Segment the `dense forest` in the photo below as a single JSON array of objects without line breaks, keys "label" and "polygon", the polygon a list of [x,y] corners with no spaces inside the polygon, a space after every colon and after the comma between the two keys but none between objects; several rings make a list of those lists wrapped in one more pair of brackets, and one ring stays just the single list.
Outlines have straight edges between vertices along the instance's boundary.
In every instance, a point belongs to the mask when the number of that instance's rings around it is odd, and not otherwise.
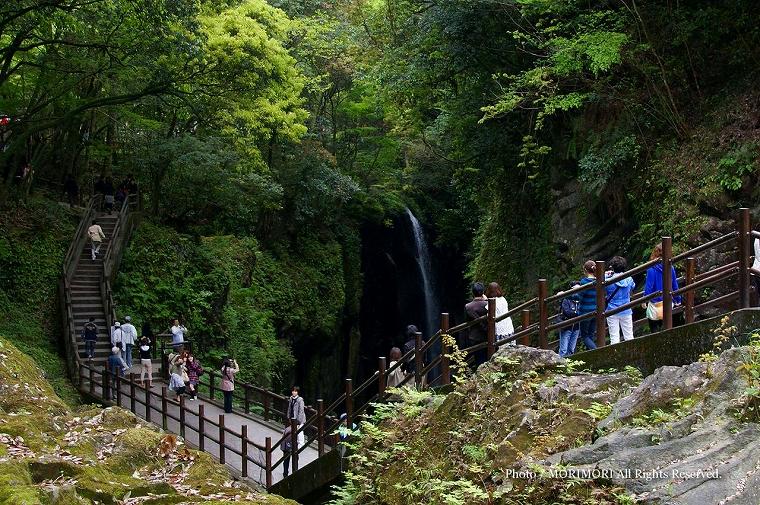
[{"label": "dense forest", "polygon": [[[531,291],[535,277],[547,276],[555,287],[577,274],[581,260],[620,253],[637,262],[663,233],[671,233],[680,248],[729,217],[737,206],[757,204],[760,97],[755,85],[760,67],[760,6],[753,0],[702,1],[589,0],[338,0],[329,2],[276,0],[13,0],[0,5],[0,205],[4,206],[0,248],[0,330],[55,341],[52,310],[33,310],[48,291],[33,288],[42,272],[51,280],[77,219],[39,199],[60,198],[68,175],[77,180],[83,204],[100,174],[119,181],[133,173],[139,185],[145,214],[122,264],[117,290],[118,310],[163,331],[175,315],[184,319],[205,360],[214,361],[231,352],[242,362],[244,379],[281,388],[294,378],[306,385],[309,399],[338,390],[342,376],[361,374],[362,361],[388,351],[375,343],[374,321],[361,323],[368,305],[394,294],[373,291],[369,246],[382,247],[383,230],[399,228],[407,206],[419,216],[431,240],[447,311],[458,312],[465,279],[499,280],[515,300]],[[30,260],[44,255],[44,271]]]}]

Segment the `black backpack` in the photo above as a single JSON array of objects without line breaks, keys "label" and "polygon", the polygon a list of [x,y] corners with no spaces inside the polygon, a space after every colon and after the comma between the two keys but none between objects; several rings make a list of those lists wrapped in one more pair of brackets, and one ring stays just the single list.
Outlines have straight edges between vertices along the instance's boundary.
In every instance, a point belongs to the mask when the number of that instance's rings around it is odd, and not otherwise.
[{"label": "black backpack", "polygon": [[580,301],[576,299],[570,298],[569,297],[562,300],[560,308],[560,319],[565,320],[571,319],[578,316],[579,314]]}]

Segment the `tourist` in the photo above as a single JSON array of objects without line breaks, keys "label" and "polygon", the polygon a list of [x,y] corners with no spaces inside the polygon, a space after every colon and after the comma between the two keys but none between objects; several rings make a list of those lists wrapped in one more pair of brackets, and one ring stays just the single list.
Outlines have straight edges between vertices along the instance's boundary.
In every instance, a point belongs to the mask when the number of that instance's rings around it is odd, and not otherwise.
[{"label": "tourist", "polygon": [[[421,333],[415,325],[409,325],[406,327],[405,336],[406,338],[404,346],[404,355],[412,351],[412,353],[408,359],[406,365],[406,372],[410,374],[414,374],[416,370],[416,365],[415,356],[413,352],[416,348],[417,334]],[[425,341],[421,340],[421,345],[425,345]]]},{"label": "tourist", "polygon": [[126,368],[126,364],[120,356],[120,349],[116,347],[113,347],[107,362],[109,371],[111,378],[111,399],[116,400],[117,382],[117,377],[123,375]]},{"label": "tourist", "polygon": [[347,444],[348,440],[358,427],[353,421],[350,428],[348,426],[347,414],[343,413],[340,417],[340,423],[338,427],[338,438],[339,442],[337,446],[341,459],[341,472],[343,468],[343,459],[345,456],[348,448]]},{"label": "tourist", "polygon": [[203,369],[199,361],[192,354],[188,353],[187,357],[186,366],[188,378],[190,400],[195,400],[197,396],[200,376],[204,373]]},{"label": "tourist", "polygon": [[113,330],[111,334],[111,343],[113,347],[117,347],[119,349],[120,353],[123,348],[123,332],[121,328],[121,324],[118,320],[114,322]]},{"label": "tourist", "polygon": [[[567,357],[574,354],[577,342],[580,332],[580,323],[576,323],[572,325],[561,329],[560,332],[559,349],[558,349],[560,357]],[[559,317],[561,321],[566,321],[574,318],[580,315],[580,295],[577,293],[564,297],[560,303],[560,313]],[[573,282],[570,288],[578,287],[577,283]],[[562,295],[565,291],[560,291],[557,295]]]},{"label": "tourist", "polygon": [[180,396],[185,394],[185,388],[186,382],[180,374],[175,371],[170,375],[169,389],[176,393],[176,399],[179,399]]},{"label": "tourist", "polygon": [[103,241],[106,237],[101,227],[97,224],[96,220],[92,220],[92,225],[88,228],[87,233],[90,239],[91,243],[91,258],[94,262],[98,254]]},{"label": "tourist", "polygon": [[125,360],[130,370],[133,364],[132,359],[132,349],[137,339],[136,327],[131,324],[131,318],[128,314],[124,319],[125,323],[121,325],[123,340],[122,339],[125,355]]},{"label": "tourist", "polygon": [[85,343],[85,347],[86,353],[88,359],[94,359],[95,348],[97,340],[97,336],[98,328],[94,321],[95,321],[95,317],[90,317],[87,323],[84,324],[82,332],[82,337]]},{"label": "tourist", "polygon": [[223,392],[224,396],[224,407],[225,413],[232,413],[233,405],[233,395],[235,374],[239,372],[239,367],[235,359],[225,358],[221,370],[221,383],[220,388]]},{"label": "tourist", "polygon": [[285,423],[285,427],[282,433],[282,436],[280,444],[281,452],[282,450],[284,456],[283,461],[283,478],[288,477],[289,473],[289,468],[292,450],[291,424],[288,419]]},{"label": "tourist", "polygon": [[103,192],[104,196],[104,210],[112,214],[114,206],[114,186],[111,177],[107,177],[102,187]]},{"label": "tourist", "polygon": [[[646,313],[650,330],[653,333],[662,330],[663,308],[663,298],[661,294],[648,301],[646,308]],[[656,264],[648,268],[646,274],[646,279],[644,291],[644,297],[663,290],[663,266],[661,260]],[[662,259],[662,243],[655,245],[650,256],[650,261]],[[675,270],[671,264],[671,291],[678,290],[678,283]],[[674,304],[680,304],[681,300],[681,296],[674,296],[672,300]]]},{"label": "tourist", "polygon": [[140,385],[145,386],[147,379],[147,388],[150,389],[152,385],[152,366],[151,343],[148,337],[142,336],[140,340],[139,353],[141,368]]},{"label": "tourist", "polygon": [[[405,376],[402,365],[397,367],[397,368],[389,373],[388,374],[386,379],[387,387],[390,388],[398,387],[404,380]],[[390,351],[389,357],[390,357],[389,369],[394,367],[401,359],[402,355],[401,350],[397,347],[393,347]]]},{"label": "tourist", "polygon": [[[482,283],[474,282],[471,288],[473,299],[465,305],[465,312],[467,321],[472,321],[487,315],[488,311],[487,304],[487,300],[484,294],[485,289]],[[482,321],[474,325],[469,328],[467,346],[472,346],[486,341],[487,337],[487,323],[484,317]],[[487,360],[487,349],[483,348],[474,353],[476,367],[483,363]]]},{"label": "tourist", "polygon": [[296,420],[298,430],[297,438],[298,444],[298,448],[301,448],[304,444],[304,433],[301,429],[306,420],[304,401],[299,395],[300,390],[298,386],[293,386],[291,390],[291,396],[288,401],[288,406],[286,416],[288,420]]},{"label": "tourist", "polygon": [[[593,317],[581,321],[579,325],[579,339],[582,340],[586,348],[590,350],[596,349],[596,321]],[[579,303],[579,315],[587,314],[596,311],[596,294],[594,289],[590,288],[580,292],[578,295]],[[578,285],[584,286],[596,282],[596,265],[593,260],[589,260],[584,263],[583,267],[584,277],[579,280]]]},{"label": "tourist", "polygon": [[[508,303],[502,292],[499,284],[495,282],[491,282],[488,286],[486,293],[486,298],[495,298],[495,318],[497,319],[505,314],[509,311]],[[495,323],[495,333],[497,341],[503,340],[514,334],[514,327],[511,317],[507,317]],[[506,345],[515,346],[515,341],[511,341]]]},{"label": "tourist", "polygon": [[[620,335],[622,331],[623,340],[633,340],[633,310],[629,308],[607,317],[607,324],[609,329],[610,341],[611,344],[616,344],[620,342]],[[609,311],[630,303],[630,299],[632,291],[635,287],[635,283],[631,277],[626,277],[618,280],[613,284],[606,286],[606,310]],[[625,259],[619,256],[615,256],[609,261],[610,272],[606,273],[607,278],[617,277],[627,270],[627,264]]]},{"label": "tourist", "polygon": [[182,351],[184,348],[184,344],[185,340],[184,336],[187,331],[187,329],[184,325],[180,324],[179,319],[175,319],[171,328],[172,340],[172,346],[175,351]]}]

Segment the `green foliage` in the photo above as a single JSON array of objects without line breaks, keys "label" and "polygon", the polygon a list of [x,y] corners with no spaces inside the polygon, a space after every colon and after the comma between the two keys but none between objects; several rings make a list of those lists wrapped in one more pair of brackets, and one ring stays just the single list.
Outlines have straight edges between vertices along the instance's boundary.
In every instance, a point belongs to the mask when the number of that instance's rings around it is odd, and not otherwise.
[{"label": "green foliage", "polygon": [[757,157],[758,144],[754,143],[746,143],[732,150],[721,158],[718,162],[717,167],[717,172],[713,177],[719,185],[727,190],[734,191],[741,189],[744,183],[744,177],[751,174],[756,174],[758,170]]},{"label": "green foliage", "polygon": [[612,410],[612,405],[608,403],[603,403],[595,402],[587,409],[582,410],[582,412],[586,413],[596,421],[598,421],[607,418],[610,414]]},{"label": "green foliage", "polygon": [[635,170],[641,149],[634,136],[627,136],[610,146],[605,146],[601,149],[591,148],[586,155],[579,160],[579,174],[578,178],[585,190],[598,196],[606,189],[608,184],[619,181],[625,171]]},{"label": "green foliage", "polygon": [[31,356],[44,371],[58,394],[69,403],[78,403],[78,395],[68,381],[65,360],[60,356],[61,340],[60,316],[58,309],[57,288],[64,257],[74,230],[75,219],[67,209],[45,199],[36,198],[23,205],[18,205],[0,212],[0,333],[8,339],[23,352]]}]

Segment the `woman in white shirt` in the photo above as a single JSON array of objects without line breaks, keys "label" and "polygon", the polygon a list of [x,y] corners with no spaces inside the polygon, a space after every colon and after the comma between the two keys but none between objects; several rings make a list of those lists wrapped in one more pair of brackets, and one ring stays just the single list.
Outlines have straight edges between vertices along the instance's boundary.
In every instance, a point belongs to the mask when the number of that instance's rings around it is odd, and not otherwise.
[{"label": "woman in white shirt", "polygon": [[[753,241],[754,257],[754,261],[751,268],[756,271],[760,272],[760,239],[756,238]],[[752,273],[752,283],[754,284],[756,296],[758,297],[758,302],[760,305],[760,274]],[[756,227],[756,231],[760,231],[760,225]]]},{"label": "woman in white shirt", "polygon": [[[388,388],[398,387],[406,376],[402,370],[403,366],[398,366],[393,372],[388,373],[386,382]],[[388,369],[392,368],[401,359],[402,355],[401,350],[397,347],[393,347],[390,351],[390,362],[388,366]]]},{"label": "woman in white shirt", "polygon": [[[508,312],[509,308],[507,300],[506,300],[498,283],[493,282],[488,285],[486,293],[487,298],[495,298],[496,302],[495,312],[495,316],[497,319]],[[514,327],[510,316],[495,323],[496,335],[497,341],[507,338],[514,333]],[[508,343],[508,345],[516,345],[514,341]]]}]

